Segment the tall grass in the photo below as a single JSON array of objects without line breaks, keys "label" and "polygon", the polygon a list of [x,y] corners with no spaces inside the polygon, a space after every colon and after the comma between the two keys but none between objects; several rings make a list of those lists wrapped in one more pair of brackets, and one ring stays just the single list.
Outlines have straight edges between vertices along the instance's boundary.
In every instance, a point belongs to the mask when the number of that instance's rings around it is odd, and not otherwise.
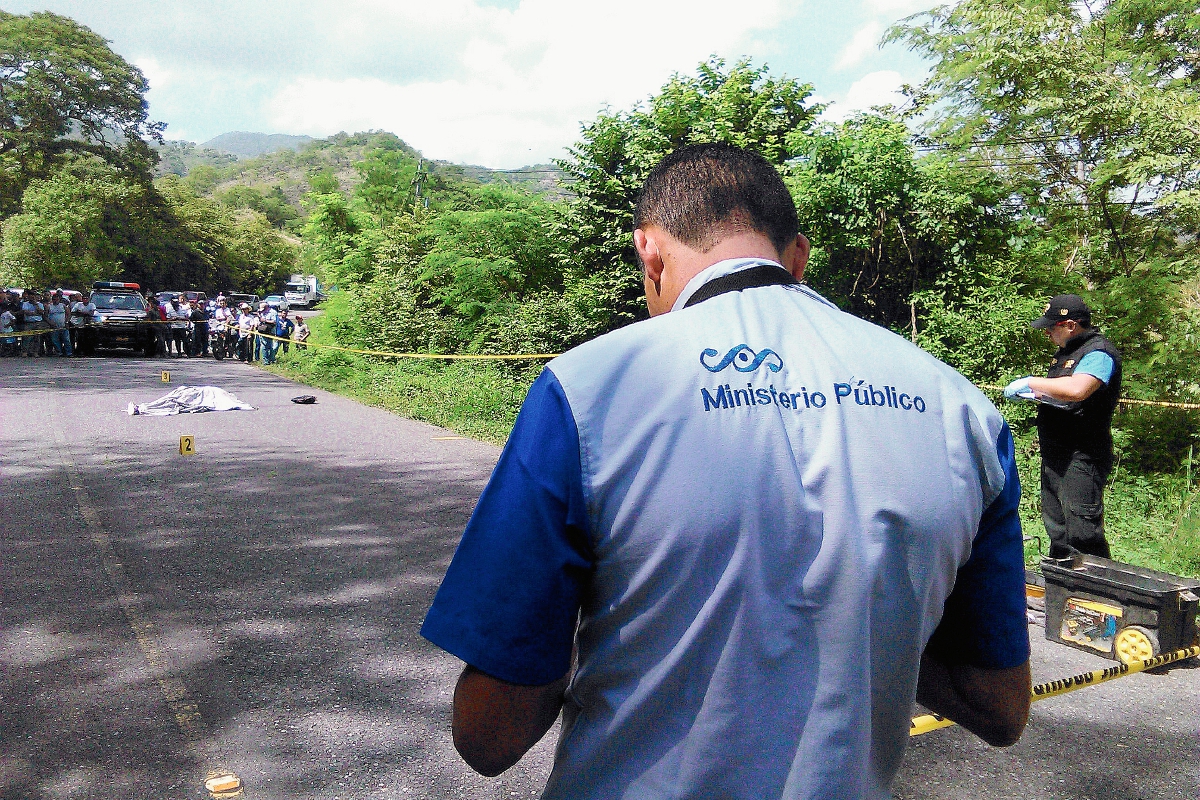
[{"label": "tall grass", "polygon": [[[1104,495],[1106,536],[1115,560],[1190,577],[1200,577],[1200,502],[1192,502],[1193,494],[1184,474],[1132,474],[1128,471],[1117,470]],[[1040,488],[1040,455],[1029,445],[1031,436],[1018,438],[1017,460],[1022,486],[1021,517],[1025,535],[1036,537],[1036,541],[1026,543],[1026,562],[1034,566],[1049,550],[1049,543],[1041,515]]]},{"label": "tall grass", "polygon": [[[496,444],[502,444],[507,438],[528,388],[543,366],[543,361],[505,363],[456,361],[450,362],[382,359],[317,348],[302,351],[292,348],[290,353],[281,356],[272,370],[304,383],[353,398],[361,402]],[[326,314],[310,319],[313,343],[333,343]]]}]

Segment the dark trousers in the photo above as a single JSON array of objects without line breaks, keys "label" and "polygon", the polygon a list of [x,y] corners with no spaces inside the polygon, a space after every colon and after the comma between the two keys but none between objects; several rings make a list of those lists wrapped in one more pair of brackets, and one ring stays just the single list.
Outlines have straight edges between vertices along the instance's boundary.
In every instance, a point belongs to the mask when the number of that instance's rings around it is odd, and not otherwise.
[{"label": "dark trousers", "polygon": [[73,340],[73,350],[78,355],[90,355],[93,349],[92,331],[85,327],[73,327],[70,332]]},{"label": "dark trousers", "polygon": [[1107,464],[1097,464],[1095,460],[1083,453],[1059,453],[1043,451],[1041,478],[1041,498],[1043,519],[1050,541],[1050,558],[1064,558],[1081,553],[1110,558],[1110,550],[1103,530],[1103,493],[1109,470]]},{"label": "dark trousers", "polygon": [[209,325],[207,321],[202,322],[194,322],[193,326],[191,352],[193,356],[207,356],[209,344]]},{"label": "dark trousers", "polygon": [[162,356],[168,356],[170,352],[169,330],[165,324],[155,322],[151,326],[155,339],[155,347],[157,355]]},{"label": "dark trousers", "polygon": [[41,356],[44,342],[45,333],[32,333],[39,331],[44,331],[47,327],[41,322],[26,322],[21,326],[21,330],[32,332],[25,336],[19,338],[22,345],[23,351],[28,357]]}]

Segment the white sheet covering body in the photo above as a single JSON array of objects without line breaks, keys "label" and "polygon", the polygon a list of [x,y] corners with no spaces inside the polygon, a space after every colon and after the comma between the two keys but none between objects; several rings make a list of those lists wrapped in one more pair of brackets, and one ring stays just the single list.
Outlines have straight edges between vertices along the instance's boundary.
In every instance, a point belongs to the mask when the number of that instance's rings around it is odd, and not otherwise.
[{"label": "white sheet covering body", "polygon": [[232,394],[215,386],[205,386],[195,387],[183,386],[152,402],[143,404],[129,403],[127,411],[129,415],[141,415],[164,416],[186,413],[196,413],[212,411],[254,410],[253,407],[240,401]]}]

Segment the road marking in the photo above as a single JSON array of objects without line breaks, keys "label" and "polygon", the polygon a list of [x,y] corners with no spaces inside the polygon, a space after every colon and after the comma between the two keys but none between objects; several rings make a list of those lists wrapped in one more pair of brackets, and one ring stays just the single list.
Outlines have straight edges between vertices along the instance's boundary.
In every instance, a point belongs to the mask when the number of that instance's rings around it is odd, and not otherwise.
[{"label": "road marking", "polygon": [[[110,537],[105,531],[76,466],[69,456],[68,446],[60,425],[52,427],[58,446],[60,462],[66,472],[81,518],[85,524],[89,538],[97,550],[111,589],[114,594],[138,645],[168,707],[186,741],[206,757],[209,746],[207,740],[208,728],[182,680],[170,673],[171,666],[159,644],[162,637],[155,623],[140,609],[137,598]],[[231,772],[221,771],[212,775],[227,775],[236,778]],[[242,783],[238,780],[236,792],[240,795]]]},{"label": "road marking", "polygon": [[456,436],[439,436],[437,437],[431,437],[432,440],[437,441],[445,441],[462,440],[468,437]]}]

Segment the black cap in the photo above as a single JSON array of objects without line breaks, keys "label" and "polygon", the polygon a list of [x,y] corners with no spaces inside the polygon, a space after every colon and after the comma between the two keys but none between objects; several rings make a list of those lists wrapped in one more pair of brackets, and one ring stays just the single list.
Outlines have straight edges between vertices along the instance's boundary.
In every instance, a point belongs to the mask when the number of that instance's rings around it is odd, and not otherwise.
[{"label": "black cap", "polygon": [[1071,294],[1053,296],[1047,305],[1043,315],[1031,322],[1032,327],[1036,329],[1047,329],[1064,320],[1073,320],[1083,322],[1085,326],[1090,324],[1091,310],[1080,296]]}]

